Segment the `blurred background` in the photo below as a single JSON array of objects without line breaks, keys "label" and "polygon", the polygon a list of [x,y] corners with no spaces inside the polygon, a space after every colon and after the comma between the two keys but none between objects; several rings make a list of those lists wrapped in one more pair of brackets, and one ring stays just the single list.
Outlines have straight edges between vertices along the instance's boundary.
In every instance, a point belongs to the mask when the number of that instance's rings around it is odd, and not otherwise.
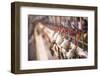
[{"label": "blurred background", "polygon": [[[87,57],[88,49],[88,44],[87,46],[88,42],[88,17],[81,17],[65,16],[53,16],[37,15],[29,15],[28,18],[28,57],[29,55],[28,60],[44,60],[59,59],[63,59],[80,58],[85,58]],[[40,39],[39,39],[38,35],[34,35],[35,29],[38,28],[38,29],[43,31],[41,31],[41,35],[44,40]],[[41,42],[40,40],[42,40],[42,44]],[[40,52],[39,50],[38,48],[40,48]],[[38,53],[37,55],[37,51],[39,51]],[[45,49],[42,48],[44,47]],[[38,39],[38,43],[37,41]],[[42,47],[39,47],[40,46]],[[46,51],[43,51],[44,50]]]}]

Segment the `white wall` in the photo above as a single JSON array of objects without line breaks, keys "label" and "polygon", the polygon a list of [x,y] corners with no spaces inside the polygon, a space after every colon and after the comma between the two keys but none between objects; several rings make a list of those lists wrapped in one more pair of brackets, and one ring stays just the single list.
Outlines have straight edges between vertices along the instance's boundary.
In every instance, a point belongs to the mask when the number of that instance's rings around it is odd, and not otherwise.
[{"label": "white wall", "polygon": [[[100,20],[100,0],[0,0],[0,76],[16,76],[18,75],[15,75],[11,73],[10,72],[10,64],[11,56],[10,58],[11,52],[11,42],[10,37],[11,39],[10,35],[11,36],[11,16],[10,14],[11,12],[10,7],[11,9],[10,4],[11,2],[16,1],[34,2],[49,3],[65,4],[69,4],[80,5],[95,6],[98,6],[99,7],[98,18],[99,16],[98,20]],[[24,74],[26,76],[56,76],[54,75],[59,76],[92,76],[96,75],[94,76],[99,76],[100,70],[99,72],[100,68],[100,59],[98,61],[99,66],[98,70],[89,70],[73,71],[57,72],[48,73],[44,73],[30,74]],[[99,57],[97,58],[100,58],[100,49],[98,49]],[[100,27],[100,22],[98,22],[98,27],[99,29]],[[98,37],[99,40],[98,41],[99,44],[100,40],[100,34]],[[98,33],[100,33],[100,30],[98,29]],[[24,76],[23,75],[23,74],[20,75],[17,76]],[[100,44],[98,45],[99,47],[100,45]]]}]

